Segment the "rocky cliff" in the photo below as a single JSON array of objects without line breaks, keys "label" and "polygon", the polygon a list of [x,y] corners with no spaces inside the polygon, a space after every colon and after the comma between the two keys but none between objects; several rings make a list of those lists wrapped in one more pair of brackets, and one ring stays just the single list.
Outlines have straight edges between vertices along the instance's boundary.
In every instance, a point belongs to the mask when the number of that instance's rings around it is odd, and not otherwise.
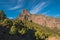
[{"label": "rocky cliff", "polygon": [[24,20],[25,19],[35,23],[40,25],[52,28],[56,28],[55,27],[59,29],[60,29],[60,19],[59,18],[49,17],[48,17],[44,15],[40,15],[34,14],[30,14],[29,11],[25,10],[23,10],[19,17],[20,20]]}]

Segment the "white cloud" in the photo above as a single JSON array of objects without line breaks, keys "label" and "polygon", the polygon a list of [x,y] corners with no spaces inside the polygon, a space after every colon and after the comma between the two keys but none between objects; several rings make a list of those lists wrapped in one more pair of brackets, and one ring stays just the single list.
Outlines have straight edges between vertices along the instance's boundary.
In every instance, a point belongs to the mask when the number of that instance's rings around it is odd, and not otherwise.
[{"label": "white cloud", "polygon": [[53,17],[60,17],[60,14],[56,15]]},{"label": "white cloud", "polygon": [[18,0],[17,3],[17,5],[8,9],[9,10],[15,10],[21,8],[22,6],[21,2],[23,2],[23,0]]},{"label": "white cloud", "polygon": [[41,2],[43,3],[39,3],[29,12],[35,14],[44,8],[48,6],[47,5],[46,3],[48,2]]},{"label": "white cloud", "polygon": [[7,17],[10,19],[15,19],[12,17]]},{"label": "white cloud", "polygon": [[7,9],[10,10],[15,10],[21,7],[21,5],[16,5],[18,6],[15,6],[11,8]]},{"label": "white cloud", "polygon": [[25,0],[18,0],[17,3],[18,4],[19,4]]},{"label": "white cloud", "polygon": [[43,12],[42,15],[48,15],[48,12],[50,11],[45,11],[47,12]]}]

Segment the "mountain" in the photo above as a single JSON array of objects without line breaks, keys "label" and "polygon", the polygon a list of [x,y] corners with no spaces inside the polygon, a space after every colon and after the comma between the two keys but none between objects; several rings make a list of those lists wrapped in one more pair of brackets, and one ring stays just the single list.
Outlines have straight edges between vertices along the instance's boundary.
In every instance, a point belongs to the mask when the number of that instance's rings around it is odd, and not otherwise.
[{"label": "mountain", "polygon": [[[50,28],[45,26],[47,24],[44,25],[44,24],[42,24],[43,23],[45,22],[43,19],[46,17],[45,15],[30,14],[29,11],[25,10],[22,11],[22,13],[19,16],[18,18],[15,19],[9,19],[5,16],[4,12],[1,12],[0,15],[2,15],[2,16],[0,16],[1,19],[0,21],[0,40],[60,40],[60,30],[58,30],[56,27],[52,29]],[[51,18],[51,17],[48,17],[48,18]],[[3,13],[4,15],[2,15]],[[39,20],[38,20],[39,17]],[[41,24],[38,23],[41,23]],[[41,20],[39,21],[39,20]],[[40,18],[41,18],[41,19]],[[53,18],[52,19],[53,19]],[[41,21],[41,22],[40,22]],[[42,25],[41,25],[42,24]]]},{"label": "mountain", "polygon": [[55,27],[59,29],[60,29],[60,18],[56,18],[47,16],[40,14],[42,15],[34,14],[31,13],[30,15],[30,12],[27,10],[25,8],[19,16],[20,21],[21,20],[28,19],[26,20],[31,21],[37,24],[48,27],[52,28],[56,28]]},{"label": "mountain", "polygon": [[0,20],[4,20],[6,17],[6,16],[3,10],[0,10]]}]

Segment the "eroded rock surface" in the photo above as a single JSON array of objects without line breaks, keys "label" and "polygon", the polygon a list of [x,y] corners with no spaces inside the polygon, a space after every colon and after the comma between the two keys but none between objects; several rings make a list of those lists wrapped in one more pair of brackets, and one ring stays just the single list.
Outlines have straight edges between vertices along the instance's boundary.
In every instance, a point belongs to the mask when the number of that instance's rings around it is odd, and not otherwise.
[{"label": "eroded rock surface", "polygon": [[22,20],[26,19],[35,23],[40,25],[45,26],[52,28],[56,27],[60,29],[60,19],[59,18],[49,17],[48,17],[44,15],[40,15],[34,14],[30,14],[29,11],[25,10],[23,10],[19,17],[20,20]]}]

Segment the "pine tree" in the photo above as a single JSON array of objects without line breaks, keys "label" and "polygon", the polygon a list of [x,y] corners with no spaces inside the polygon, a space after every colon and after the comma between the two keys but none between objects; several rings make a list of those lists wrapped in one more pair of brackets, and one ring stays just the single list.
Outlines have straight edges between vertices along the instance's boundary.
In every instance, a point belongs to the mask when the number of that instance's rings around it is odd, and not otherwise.
[{"label": "pine tree", "polygon": [[6,17],[6,16],[3,10],[0,10],[0,20],[4,20]]}]

